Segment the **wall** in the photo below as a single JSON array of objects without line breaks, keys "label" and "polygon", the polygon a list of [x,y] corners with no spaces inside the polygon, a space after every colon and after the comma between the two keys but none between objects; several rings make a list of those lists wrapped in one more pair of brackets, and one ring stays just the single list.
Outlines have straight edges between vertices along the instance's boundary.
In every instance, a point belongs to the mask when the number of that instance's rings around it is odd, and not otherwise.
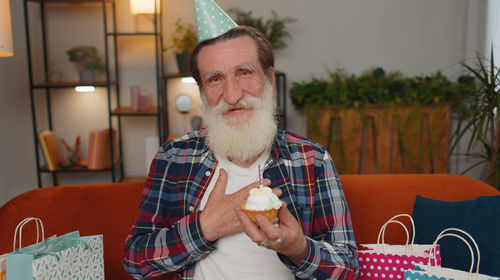
[{"label": "wall", "polygon": [[[358,73],[371,67],[381,66],[388,70],[399,70],[408,75],[429,74],[439,70],[454,79],[461,71],[457,63],[472,50],[483,50],[485,1],[453,0],[379,0],[373,1],[351,0],[281,0],[269,1],[217,0],[223,8],[238,7],[244,10],[252,10],[254,15],[271,18],[271,10],[275,10],[280,17],[289,16],[296,18],[296,22],[288,26],[293,37],[287,41],[288,49],[276,51],[276,69],[287,73],[289,88],[293,81],[301,81],[316,77],[326,77],[329,71],[341,66],[349,72]],[[33,137],[29,101],[26,49],[24,26],[23,1],[11,1],[15,54],[14,58],[0,58],[0,121],[2,133],[0,140],[0,205],[17,194],[36,187]],[[73,45],[90,42],[97,45],[102,44],[103,37],[87,31],[95,28],[101,17],[92,14],[91,8],[82,9],[79,16],[68,18],[67,7],[60,7],[48,21],[52,31],[49,35],[53,43],[50,48],[55,74],[71,78],[77,73],[73,65],[67,61],[64,52]],[[55,102],[60,105],[54,113],[66,117],[57,119],[56,128],[60,137],[72,142],[79,132],[84,136],[92,129],[107,125],[99,119],[108,110],[102,105],[106,93],[100,91],[94,95],[78,95],[62,91]],[[151,52],[147,38],[136,40],[124,39],[120,42],[124,48],[120,53],[120,62],[126,68],[122,72],[122,88],[123,102],[127,104],[130,85],[143,84],[145,89],[152,92]],[[131,176],[144,176],[146,167],[145,138],[157,134],[154,122],[147,118],[125,119],[126,173]],[[192,1],[164,0],[166,30],[170,28],[177,17],[193,21]],[[136,28],[147,28],[147,19],[130,16],[127,0],[118,0],[118,26],[124,31]],[[301,134],[305,134],[305,122],[288,101],[287,123],[290,130]],[[78,178],[65,176],[60,183],[107,181],[109,177],[86,174]],[[177,71],[171,54],[167,53],[166,71]],[[185,119],[175,119],[177,129],[183,129]],[[171,92],[177,94],[185,90],[181,88]],[[83,148],[87,144],[84,137]]]},{"label": "wall", "polygon": [[30,128],[32,126],[30,110],[29,87],[26,81],[28,80],[26,50],[24,36],[24,29],[22,13],[22,1],[10,1],[13,33],[14,48],[15,56],[7,58],[0,58],[0,129],[1,133],[0,142],[0,205],[16,195],[34,188],[36,184],[34,147],[32,131]]}]

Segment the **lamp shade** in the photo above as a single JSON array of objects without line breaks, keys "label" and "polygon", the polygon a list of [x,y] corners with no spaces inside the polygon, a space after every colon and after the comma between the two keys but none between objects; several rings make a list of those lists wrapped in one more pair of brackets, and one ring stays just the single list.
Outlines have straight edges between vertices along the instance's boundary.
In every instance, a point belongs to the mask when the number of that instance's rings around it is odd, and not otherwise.
[{"label": "lamp shade", "polygon": [[154,14],[155,12],[155,0],[130,0],[131,11],[133,15],[142,14]]},{"label": "lamp shade", "polygon": [[0,57],[4,57],[13,56],[14,54],[13,48],[12,33],[11,25],[10,8],[9,0],[0,0]]}]

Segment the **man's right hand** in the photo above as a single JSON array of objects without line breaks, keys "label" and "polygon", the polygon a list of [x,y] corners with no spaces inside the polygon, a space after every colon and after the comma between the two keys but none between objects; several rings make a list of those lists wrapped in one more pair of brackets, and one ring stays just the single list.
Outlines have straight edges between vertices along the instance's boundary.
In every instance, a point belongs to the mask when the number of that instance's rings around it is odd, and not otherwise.
[{"label": "man's right hand", "polygon": [[[203,235],[207,241],[212,242],[222,237],[238,233],[243,231],[243,227],[234,210],[236,207],[240,207],[244,203],[245,203],[251,189],[259,186],[259,181],[246,186],[234,193],[230,194],[225,194],[227,183],[227,172],[223,169],[221,169],[216,183],[208,198],[204,208],[200,215],[200,222]],[[263,179],[263,186],[269,186],[271,182],[269,179]],[[277,189],[273,191],[278,195],[281,195],[281,190]]]}]

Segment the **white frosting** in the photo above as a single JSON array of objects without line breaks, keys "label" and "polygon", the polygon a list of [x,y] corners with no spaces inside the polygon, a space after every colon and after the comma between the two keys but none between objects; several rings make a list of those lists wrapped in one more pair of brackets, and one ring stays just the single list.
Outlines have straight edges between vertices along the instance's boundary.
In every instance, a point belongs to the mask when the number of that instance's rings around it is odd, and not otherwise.
[{"label": "white frosting", "polygon": [[246,203],[245,208],[249,210],[263,210],[278,209],[281,207],[282,203],[276,195],[272,192],[271,188],[267,187],[262,187],[258,188],[254,188],[250,190],[250,194],[248,198]]}]

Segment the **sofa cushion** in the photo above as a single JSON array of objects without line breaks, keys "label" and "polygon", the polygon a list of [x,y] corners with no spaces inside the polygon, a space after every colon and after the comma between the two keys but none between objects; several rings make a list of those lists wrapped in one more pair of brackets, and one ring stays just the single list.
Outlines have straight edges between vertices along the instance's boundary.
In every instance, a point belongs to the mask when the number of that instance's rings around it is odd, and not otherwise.
[{"label": "sofa cushion", "polygon": [[[440,232],[447,228],[459,228],[469,233],[475,240],[479,246],[480,254],[480,273],[500,277],[500,195],[494,196],[483,196],[473,200],[453,201],[443,201],[426,198],[421,196],[417,196],[413,212],[416,230],[415,239],[415,244],[432,244]],[[442,266],[467,271],[469,270],[471,262],[470,254],[468,249],[464,242],[457,238],[449,237],[445,237],[439,241],[441,249]]]}]

